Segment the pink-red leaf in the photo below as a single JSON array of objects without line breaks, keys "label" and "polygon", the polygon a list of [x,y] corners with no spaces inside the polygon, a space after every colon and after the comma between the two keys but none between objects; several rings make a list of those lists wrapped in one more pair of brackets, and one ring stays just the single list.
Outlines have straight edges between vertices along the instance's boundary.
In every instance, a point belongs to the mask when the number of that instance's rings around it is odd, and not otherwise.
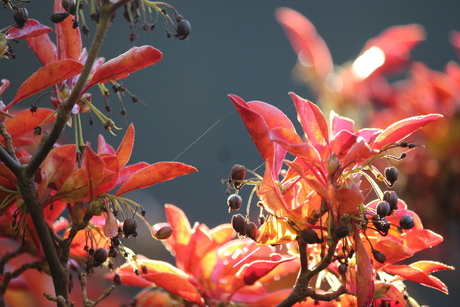
[{"label": "pink-red leaf", "polygon": [[5,107],[4,111],[8,109],[16,103],[39,92],[55,85],[81,72],[83,65],[80,63],[69,59],[65,59],[49,63],[45,66],[39,69],[26,80],[20,87],[16,95],[9,105]]},{"label": "pink-red leaf", "polygon": [[428,115],[418,116],[407,118],[392,124],[381,133],[375,140],[372,145],[372,148],[377,149],[381,149],[385,145],[399,142],[431,122],[440,118],[444,116],[438,114],[430,114]]},{"label": "pink-red leaf", "polygon": [[328,128],[327,122],[323,114],[320,109],[316,105],[311,102],[300,97],[293,93],[289,93],[294,102],[298,115],[299,120],[301,124],[305,134],[308,138],[309,142],[314,146],[319,145],[324,145],[329,143]]},{"label": "pink-red leaf", "polygon": [[269,135],[271,140],[275,142],[284,148],[288,152],[292,154],[297,157],[302,158],[304,161],[312,163],[320,163],[321,159],[317,150],[309,143],[303,143],[300,137],[295,133],[287,129],[283,128],[276,128],[271,130]]},{"label": "pink-red leaf", "polygon": [[191,166],[178,162],[159,162],[148,166],[138,171],[131,176],[118,190],[115,195],[118,196],[131,191],[148,187],[155,184],[165,181],[173,179],[179,176],[185,175],[192,172],[196,172],[198,170]]},{"label": "pink-red leaf", "polygon": [[152,65],[161,60],[162,54],[159,50],[149,46],[142,46],[140,47],[134,47],[115,58],[110,60],[98,67],[86,89],[96,84],[108,82],[109,80],[113,80],[125,78],[131,73]]},{"label": "pink-red leaf", "polygon": [[28,19],[24,26],[20,29],[16,27],[13,27],[6,32],[5,34],[7,39],[10,40],[15,40],[25,38],[34,37],[51,32],[52,32],[52,29],[46,26],[41,24],[36,20],[32,19]]},{"label": "pink-red leaf", "polygon": [[242,99],[235,95],[228,95],[240,116],[264,161],[270,161],[273,173],[277,175],[281,166],[285,156],[286,150],[280,146],[276,146],[269,138],[269,130],[279,127],[295,132],[294,126],[292,124],[285,114],[275,107],[266,103],[258,101],[252,101],[247,103]]},{"label": "pink-red leaf", "polygon": [[142,275],[143,278],[154,283],[157,286],[162,288],[183,298],[200,306],[204,306],[204,301],[203,299],[197,290],[188,280],[183,277],[170,273],[155,273],[149,274]]}]

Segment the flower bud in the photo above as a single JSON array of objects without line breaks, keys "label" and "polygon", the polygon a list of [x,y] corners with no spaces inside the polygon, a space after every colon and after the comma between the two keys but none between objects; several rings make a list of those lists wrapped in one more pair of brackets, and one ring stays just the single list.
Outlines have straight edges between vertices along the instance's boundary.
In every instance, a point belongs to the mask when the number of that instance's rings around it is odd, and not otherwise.
[{"label": "flower bud", "polygon": [[380,263],[384,263],[386,260],[386,256],[381,252],[377,250],[373,249],[372,252],[373,255],[375,260],[379,262]]},{"label": "flower bud", "polygon": [[332,177],[336,172],[338,169],[340,165],[340,163],[339,159],[335,153],[333,151],[327,160],[326,164],[326,168],[328,175]]},{"label": "flower bud", "polygon": [[164,240],[169,238],[173,233],[173,228],[170,226],[163,226],[155,233],[155,237],[160,240]]},{"label": "flower bud", "polygon": [[388,181],[387,184],[389,187],[392,187],[398,178],[398,170],[393,166],[385,168],[384,174],[387,181]]},{"label": "flower bud", "polygon": [[301,237],[305,242],[309,244],[322,243],[322,241],[318,236],[318,235],[313,229],[307,228],[308,229],[303,229],[301,233]]},{"label": "flower bud", "polygon": [[387,216],[389,216],[391,213],[391,209],[390,204],[386,201],[381,201],[377,204],[376,209],[376,211],[377,215],[381,218]]},{"label": "flower bud", "polygon": [[105,207],[105,204],[103,200],[95,200],[89,203],[88,212],[92,215],[100,216]]},{"label": "flower bud", "polygon": [[245,218],[241,214],[237,214],[233,216],[231,222],[233,228],[238,234],[242,236],[246,235],[246,225],[247,223]]},{"label": "flower bud", "polygon": [[255,241],[258,235],[258,230],[256,225],[252,222],[246,224],[245,231],[247,236]]},{"label": "flower bud", "polygon": [[235,194],[233,194],[229,196],[227,200],[227,203],[229,207],[229,211],[232,210],[238,210],[241,208],[242,204],[242,199],[239,195]]},{"label": "flower bud", "polygon": [[335,234],[336,238],[340,239],[345,237],[349,235],[349,227],[345,225],[342,225],[335,229]]},{"label": "flower bud", "polygon": [[137,221],[133,218],[126,218],[123,225],[123,232],[125,237],[128,238],[136,232],[137,232]]},{"label": "flower bud", "polygon": [[401,228],[404,229],[410,229],[414,227],[415,223],[414,218],[411,216],[407,214],[403,216],[402,216],[399,223]]},{"label": "flower bud", "polygon": [[101,265],[107,260],[108,256],[108,251],[104,248],[100,248],[96,250],[94,254],[94,266],[98,266]]},{"label": "flower bud", "polygon": [[390,206],[391,211],[396,210],[398,209],[398,205],[397,207],[398,201],[398,197],[395,191],[385,191],[384,193],[383,200],[387,202]]}]

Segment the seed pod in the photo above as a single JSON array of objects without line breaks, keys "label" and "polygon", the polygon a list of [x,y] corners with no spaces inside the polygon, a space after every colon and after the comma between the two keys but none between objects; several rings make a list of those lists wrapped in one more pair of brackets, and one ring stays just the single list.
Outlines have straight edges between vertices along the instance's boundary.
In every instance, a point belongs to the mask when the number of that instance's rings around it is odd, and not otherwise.
[{"label": "seed pod", "polygon": [[336,238],[340,239],[345,237],[348,236],[349,232],[349,227],[345,225],[342,225],[335,229],[335,234]]},{"label": "seed pod", "polygon": [[378,261],[378,262],[383,264],[386,260],[386,256],[381,252],[377,250],[373,249],[372,252],[373,255],[375,260]]},{"label": "seed pod", "polygon": [[307,228],[308,229],[303,229],[301,233],[301,237],[306,243],[310,244],[321,243],[322,241],[318,236],[318,235],[313,229]]},{"label": "seed pod", "polygon": [[18,28],[22,28],[25,24],[27,21],[29,16],[28,12],[26,8],[23,8],[15,7],[15,11],[13,16],[16,23],[16,25]]},{"label": "seed pod", "polygon": [[50,18],[53,23],[60,23],[64,21],[69,15],[69,13],[65,12],[56,12],[58,13],[53,13],[50,17]]},{"label": "seed pod", "polygon": [[388,181],[387,184],[389,187],[392,187],[398,178],[398,170],[393,166],[385,168],[384,174],[387,181]]},{"label": "seed pod", "polygon": [[389,203],[391,211],[399,209],[398,208],[398,205],[397,207],[398,201],[398,197],[395,191],[385,191],[384,193],[383,200]]},{"label": "seed pod", "polygon": [[402,216],[399,223],[401,228],[404,229],[410,229],[414,227],[415,223],[414,218],[411,216],[407,214],[403,216]]},{"label": "seed pod", "polygon": [[341,263],[338,268],[338,270],[339,274],[343,275],[344,274],[347,272],[348,264],[346,263]]},{"label": "seed pod", "polygon": [[246,235],[246,225],[247,223],[245,218],[241,214],[237,214],[232,217],[231,223],[233,227],[233,228],[238,234],[242,236]]},{"label": "seed pod", "polygon": [[131,218],[128,217],[124,222],[123,227],[123,232],[125,237],[128,238],[136,232],[137,228],[137,222],[135,219]]},{"label": "seed pod", "polygon": [[96,250],[94,254],[94,266],[98,266],[101,265],[106,261],[108,257],[108,253],[107,249],[103,248],[100,248]]},{"label": "seed pod", "polygon": [[181,40],[187,39],[191,31],[191,26],[189,22],[181,16],[179,16],[175,19],[178,23],[176,30],[176,37],[180,39]]},{"label": "seed pod", "polygon": [[233,185],[233,187],[237,190],[241,189],[241,188],[244,184],[240,182],[235,182],[235,180],[239,181],[243,181],[246,175],[246,169],[243,165],[235,164],[231,169],[230,175],[228,180],[229,184],[229,185]]},{"label": "seed pod", "polygon": [[160,240],[164,240],[169,238],[173,233],[173,228],[170,226],[163,226],[155,233],[155,237]]},{"label": "seed pod", "polygon": [[241,208],[242,204],[242,199],[239,195],[235,194],[233,194],[229,196],[227,200],[227,203],[229,207],[229,210],[238,210]]},{"label": "seed pod", "polygon": [[381,201],[377,204],[376,208],[376,212],[377,214],[380,218],[388,216],[391,214],[391,209],[390,204],[386,201]]},{"label": "seed pod", "polygon": [[256,225],[252,222],[248,223],[247,223],[245,228],[246,234],[247,236],[255,241],[258,235],[258,230]]}]

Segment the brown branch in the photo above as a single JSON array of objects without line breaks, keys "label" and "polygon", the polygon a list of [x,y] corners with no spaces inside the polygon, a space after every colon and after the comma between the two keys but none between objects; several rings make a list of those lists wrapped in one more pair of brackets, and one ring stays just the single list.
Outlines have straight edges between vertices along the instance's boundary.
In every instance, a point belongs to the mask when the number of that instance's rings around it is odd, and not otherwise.
[{"label": "brown branch", "polygon": [[81,276],[80,281],[82,289],[82,294],[84,307],[93,307],[95,306],[112,293],[116,286],[112,285],[106,289],[102,295],[95,301],[94,302],[88,299],[86,290],[87,286],[87,274],[82,272]]},{"label": "brown branch", "polygon": [[343,294],[348,292],[344,284],[338,289],[332,292],[320,293],[309,287],[310,281],[321,271],[327,268],[332,261],[338,241],[335,239],[329,248],[327,253],[320,262],[313,270],[309,270],[307,262],[308,257],[307,252],[307,245],[299,235],[297,239],[301,264],[300,272],[293,290],[287,298],[277,305],[277,307],[290,307],[297,303],[305,300],[309,297],[315,300],[327,301],[331,301]]}]

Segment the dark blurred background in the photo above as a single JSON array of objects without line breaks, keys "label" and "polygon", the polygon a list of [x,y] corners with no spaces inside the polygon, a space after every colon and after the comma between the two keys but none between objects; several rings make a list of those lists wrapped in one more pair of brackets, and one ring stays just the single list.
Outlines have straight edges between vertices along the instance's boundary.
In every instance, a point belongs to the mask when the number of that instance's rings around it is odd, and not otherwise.
[{"label": "dark blurred background", "polygon": [[[112,116],[118,126],[125,128],[134,121],[136,129],[136,141],[131,163],[174,160],[196,166],[198,172],[128,195],[147,209],[149,219],[152,223],[165,221],[163,205],[170,202],[184,210],[192,224],[197,220],[213,227],[230,221],[231,215],[227,211],[225,187],[220,180],[227,178],[233,164],[238,163],[254,170],[263,162],[238,115],[227,97],[230,92],[248,100],[260,100],[273,104],[282,110],[295,122],[295,111],[287,92],[292,91],[305,98],[314,99],[308,88],[292,80],[291,71],[297,59],[284,33],[274,17],[274,10],[281,5],[293,8],[309,18],[330,49],[336,65],[356,58],[367,40],[391,26],[418,22],[425,27],[427,39],[412,51],[413,59],[427,64],[430,69],[442,70],[449,60],[459,61],[448,39],[449,30],[460,30],[460,1],[353,1],[349,2],[295,1],[196,1],[169,2],[192,24],[192,33],[187,41],[166,37],[162,23],[152,32],[146,34],[138,29],[135,45],[150,44],[163,52],[163,59],[155,65],[133,74],[122,81],[132,93],[138,96],[145,104],[133,104],[127,95],[124,100],[127,111],[126,121],[120,114],[116,96],[111,96]],[[34,54],[28,50],[25,42],[20,41],[18,45],[13,43],[16,60],[0,60],[0,78],[8,78],[12,84],[2,98],[6,104],[11,100],[20,84],[41,65]],[[435,275],[447,283],[451,294],[447,296],[437,291],[408,282],[409,293],[421,303],[433,306],[454,306],[460,299],[458,272],[441,272]],[[459,224],[440,221],[438,231],[448,242],[413,258],[437,260],[452,265],[459,264]],[[109,60],[132,47],[129,39],[129,26],[119,13],[100,54]],[[161,244],[152,239],[148,233],[143,233],[136,241],[129,242],[130,246],[149,257],[173,261]],[[52,27],[48,18],[52,11],[52,1],[33,1],[28,8],[30,16]],[[113,136],[97,124],[84,130],[87,139],[95,145],[96,136],[102,133],[109,143],[117,147],[124,132],[118,132],[118,137]],[[0,28],[12,23],[10,11],[1,10]],[[103,108],[103,98],[93,89],[93,103]],[[21,107],[28,107],[37,97],[23,101]],[[52,107],[46,100],[41,100],[40,107]],[[83,38],[86,47],[91,39]],[[89,22],[90,28],[94,34],[94,26]],[[248,195],[250,188],[241,195]]]}]

